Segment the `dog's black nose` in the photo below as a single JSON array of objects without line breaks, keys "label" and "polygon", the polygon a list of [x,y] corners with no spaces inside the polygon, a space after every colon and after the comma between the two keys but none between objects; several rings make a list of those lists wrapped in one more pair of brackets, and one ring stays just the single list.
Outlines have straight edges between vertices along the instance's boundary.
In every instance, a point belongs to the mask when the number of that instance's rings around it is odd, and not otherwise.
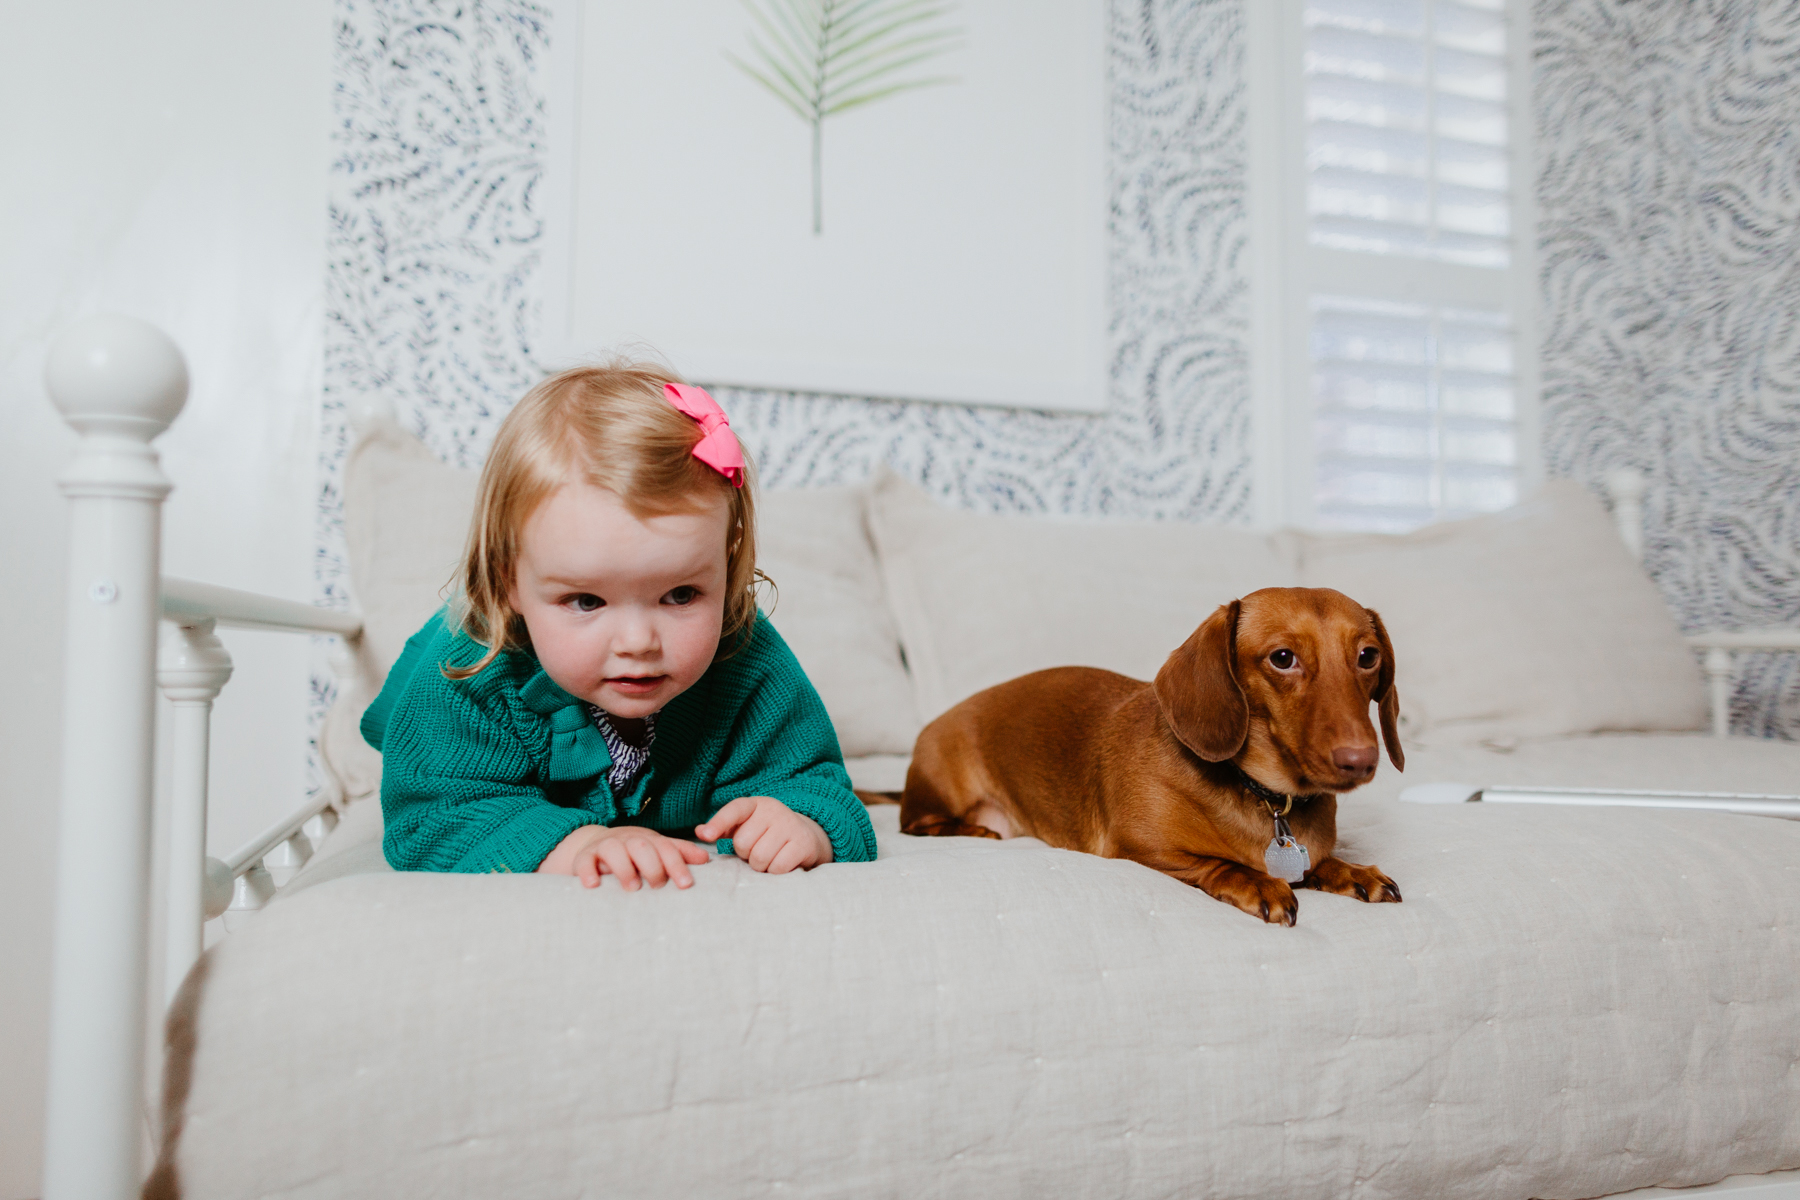
[{"label": "dog's black nose", "polygon": [[1359,773],[1372,772],[1377,762],[1378,749],[1373,745],[1364,747],[1339,746],[1332,751],[1332,763],[1342,770]]}]

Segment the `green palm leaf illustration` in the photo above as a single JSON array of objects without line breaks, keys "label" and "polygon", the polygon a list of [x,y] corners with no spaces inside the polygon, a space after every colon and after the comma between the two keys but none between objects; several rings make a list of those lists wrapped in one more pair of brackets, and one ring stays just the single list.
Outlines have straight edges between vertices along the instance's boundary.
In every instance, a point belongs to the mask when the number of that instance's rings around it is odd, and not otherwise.
[{"label": "green palm leaf illustration", "polygon": [[749,61],[727,51],[726,58],[811,127],[812,139],[813,233],[822,234],[822,132],[826,118],[906,91],[953,82],[953,76],[916,74],[911,70],[959,46],[962,30],[942,24],[955,7],[953,0],[741,0],[754,22],[749,35]]}]

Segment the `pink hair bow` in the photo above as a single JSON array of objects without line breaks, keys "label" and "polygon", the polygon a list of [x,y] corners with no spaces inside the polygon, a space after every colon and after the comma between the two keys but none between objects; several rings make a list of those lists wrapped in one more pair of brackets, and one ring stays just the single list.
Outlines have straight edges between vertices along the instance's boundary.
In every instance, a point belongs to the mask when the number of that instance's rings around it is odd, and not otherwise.
[{"label": "pink hair bow", "polygon": [[665,395],[674,407],[697,422],[702,429],[702,438],[692,450],[693,456],[722,474],[736,487],[744,486],[745,465],[740,444],[730,430],[728,419],[718,404],[704,389],[685,384],[665,383]]}]

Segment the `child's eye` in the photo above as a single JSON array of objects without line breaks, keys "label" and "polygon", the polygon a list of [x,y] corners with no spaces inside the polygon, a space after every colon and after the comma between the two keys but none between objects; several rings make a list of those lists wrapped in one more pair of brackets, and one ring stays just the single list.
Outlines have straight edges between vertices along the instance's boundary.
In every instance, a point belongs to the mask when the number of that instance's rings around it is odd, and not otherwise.
[{"label": "child's eye", "polygon": [[605,601],[596,595],[584,593],[570,597],[565,603],[582,613],[592,613],[605,605]]},{"label": "child's eye", "polygon": [[685,585],[671,590],[664,598],[666,602],[676,606],[685,606],[697,599],[699,594],[698,589]]}]

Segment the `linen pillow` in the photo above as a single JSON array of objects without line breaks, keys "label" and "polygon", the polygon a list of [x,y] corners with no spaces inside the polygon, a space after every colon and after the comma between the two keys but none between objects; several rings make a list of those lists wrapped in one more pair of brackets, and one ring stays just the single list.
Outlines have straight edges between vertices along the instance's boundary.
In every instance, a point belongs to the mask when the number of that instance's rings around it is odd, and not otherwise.
[{"label": "linen pillow", "polygon": [[1659,592],[1628,553],[1601,502],[1578,484],[1567,480],[1550,483],[1527,501],[1504,512],[1434,525],[1403,535],[1307,535],[1302,541],[1300,575],[1303,585],[1336,588],[1380,613],[1394,643],[1398,685],[1409,738],[1454,743],[1614,731],[1692,730],[1703,727],[1708,713],[1701,674]]},{"label": "linen pillow", "polygon": [[464,547],[477,493],[478,473],[445,465],[411,434],[388,420],[371,421],[351,450],[344,468],[344,520],[352,589],[365,622],[364,642],[382,677],[395,662],[408,639],[442,603]]},{"label": "linen pillow", "polygon": [[878,754],[910,755],[920,724],[866,525],[867,487],[770,490],[758,495],[758,562],[775,585],[775,593],[763,597],[764,609],[801,664],[828,708],[847,758]]},{"label": "linen pillow", "polygon": [[[771,619],[810,676],[831,716],[846,756],[910,753],[919,726],[865,527],[866,489],[830,488],[760,494],[758,518],[759,564],[780,588]],[[351,452],[345,468],[345,524],[354,593],[364,615],[366,650],[377,677],[385,675],[408,639],[441,603],[463,548],[476,496],[478,473],[447,466],[397,424],[373,421]]]},{"label": "linen pillow", "polygon": [[979,690],[1035,670],[1062,665],[1093,665],[1147,680],[1215,607],[1261,587],[1294,585],[1297,575],[1292,536],[1181,522],[1094,522],[974,514],[946,509],[916,486],[890,473],[878,478],[872,499],[871,524],[921,717],[928,720]]}]

